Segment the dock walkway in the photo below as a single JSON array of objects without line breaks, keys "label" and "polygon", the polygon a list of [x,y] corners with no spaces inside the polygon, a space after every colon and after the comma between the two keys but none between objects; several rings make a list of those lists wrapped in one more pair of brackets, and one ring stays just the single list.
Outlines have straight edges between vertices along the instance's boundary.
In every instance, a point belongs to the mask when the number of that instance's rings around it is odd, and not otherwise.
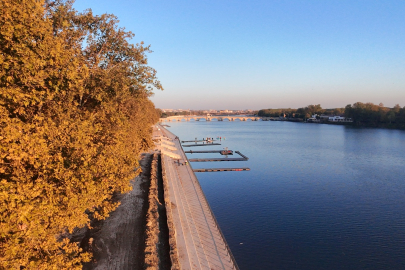
[{"label": "dock walkway", "polygon": [[214,172],[231,171],[250,171],[250,168],[244,167],[242,168],[209,168],[193,169],[194,172]]},{"label": "dock walkway", "polygon": [[203,146],[209,146],[218,145],[222,145],[219,143],[204,143],[202,144],[195,144],[187,145],[183,145],[183,147],[188,147]]},{"label": "dock walkway", "polygon": [[[240,155],[242,157],[240,158],[227,158],[229,157],[223,158],[224,157],[218,158],[197,158],[189,159],[190,162],[206,162],[225,161],[247,161],[249,158],[238,151],[235,151],[235,153]],[[205,151],[205,152],[205,153],[210,152],[217,152],[215,151]],[[192,152],[190,151],[186,152],[188,153]],[[203,153],[204,151],[202,151],[200,152]],[[193,153],[197,153],[196,151]],[[221,152],[220,150],[219,152]]]},{"label": "dock walkway", "polygon": [[197,153],[220,153],[224,151],[225,150],[216,150],[200,151],[191,150],[189,151],[183,151],[186,153],[192,153],[190,154]]},{"label": "dock walkway", "polygon": [[[239,269],[234,259],[214,216],[204,195],[201,187],[190,165],[179,165],[177,161],[167,155],[163,154],[162,157],[165,172],[168,180],[168,197],[171,203],[171,209],[165,209],[171,212],[173,220],[178,256],[181,269]],[[178,139],[177,140],[175,135],[160,126],[159,129],[154,130],[155,136],[163,136],[167,137],[174,142],[177,150],[172,152],[182,158],[181,162],[187,161],[187,159]]]},{"label": "dock walkway", "polygon": [[216,140],[189,140],[187,141],[181,141],[181,143],[190,142],[209,142],[218,141]]},{"label": "dock walkway", "polygon": [[210,162],[227,161],[247,161],[247,159],[245,158],[196,158],[192,159],[189,159],[190,162]]}]

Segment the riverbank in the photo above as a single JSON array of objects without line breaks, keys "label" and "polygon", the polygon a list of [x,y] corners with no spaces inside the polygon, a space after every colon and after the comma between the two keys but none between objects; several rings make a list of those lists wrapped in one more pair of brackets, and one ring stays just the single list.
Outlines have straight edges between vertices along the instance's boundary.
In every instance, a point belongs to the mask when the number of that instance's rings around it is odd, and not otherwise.
[{"label": "riverbank", "polygon": [[239,269],[205,197],[197,179],[190,165],[185,162],[187,158],[176,136],[161,126],[154,126],[153,135],[156,147],[149,152],[142,154],[140,162],[142,172],[131,183],[133,189],[129,193],[116,195],[114,201],[121,204],[107,219],[100,221],[94,220],[91,224],[91,229],[83,229],[76,232],[72,237],[81,241],[81,249],[93,253],[93,260],[83,266],[83,270],[104,269]]}]

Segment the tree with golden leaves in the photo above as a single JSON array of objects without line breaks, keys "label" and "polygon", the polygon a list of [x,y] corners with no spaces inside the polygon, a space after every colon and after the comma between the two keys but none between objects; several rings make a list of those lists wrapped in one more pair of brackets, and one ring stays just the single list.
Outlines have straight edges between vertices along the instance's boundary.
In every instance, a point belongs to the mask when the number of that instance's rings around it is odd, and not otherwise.
[{"label": "tree with golden leaves", "polygon": [[138,155],[151,146],[151,125],[157,121],[159,116],[149,98],[154,89],[164,90],[156,77],[156,71],[147,65],[146,53],[150,52],[149,47],[142,44],[132,45],[128,41],[134,34],[117,27],[117,18],[112,15],[94,16],[90,10],[80,13],[74,10],[71,2],[26,0],[0,0],[0,226],[0,269],[81,269],[81,263],[90,260],[91,255],[80,250],[78,243],[73,242],[67,237],[74,229],[88,225],[90,216],[101,219],[118,206],[111,201],[113,194],[130,190],[129,180],[138,174],[134,170],[138,165]]}]

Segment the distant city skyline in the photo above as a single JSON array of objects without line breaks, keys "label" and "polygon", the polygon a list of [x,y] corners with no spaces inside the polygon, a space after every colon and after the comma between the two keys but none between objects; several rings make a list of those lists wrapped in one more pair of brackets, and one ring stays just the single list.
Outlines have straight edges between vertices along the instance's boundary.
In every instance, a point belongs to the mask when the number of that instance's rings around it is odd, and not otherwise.
[{"label": "distant city skyline", "polygon": [[143,41],[155,52],[149,55],[149,65],[157,70],[157,75],[165,89],[162,93],[157,90],[151,99],[157,108],[226,109],[297,108],[319,103],[324,108],[339,108],[357,102],[370,102],[392,107],[396,104],[405,105],[405,1],[398,0],[376,1],[357,0],[305,1],[292,0],[288,1],[186,1],[182,0],[166,1],[157,0],[147,1],[133,1],[79,0],[73,5],[79,12],[90,7],[95,14],[112,13],[118,17],[121,26],[135,33],[134,44]]}]

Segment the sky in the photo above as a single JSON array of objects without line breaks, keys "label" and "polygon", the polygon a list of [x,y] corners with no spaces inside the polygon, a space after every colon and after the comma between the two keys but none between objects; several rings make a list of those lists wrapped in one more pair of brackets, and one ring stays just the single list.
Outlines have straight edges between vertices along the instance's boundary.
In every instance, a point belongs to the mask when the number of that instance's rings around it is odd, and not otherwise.
[{"label": "sky", "polygon": [[405,0],[258,0],[203,0],[199,1],[171,0],[114,0],[76,0],[74,7],[78,12],[90,8],[94,14],[108,13],[116,15],[120,21],[119,25],[135,34],[133,44],[142,41],[151,46],[153,53],[148,55],[149,65],[157,70],[157,75],[165,90],[157,90],[151,99],[157,108],[166,109],[235,109],[296,108],[318,103],[324,108],[342,107],[357,102],[371,102],[391,107],[397,104],[405,107]]}]

